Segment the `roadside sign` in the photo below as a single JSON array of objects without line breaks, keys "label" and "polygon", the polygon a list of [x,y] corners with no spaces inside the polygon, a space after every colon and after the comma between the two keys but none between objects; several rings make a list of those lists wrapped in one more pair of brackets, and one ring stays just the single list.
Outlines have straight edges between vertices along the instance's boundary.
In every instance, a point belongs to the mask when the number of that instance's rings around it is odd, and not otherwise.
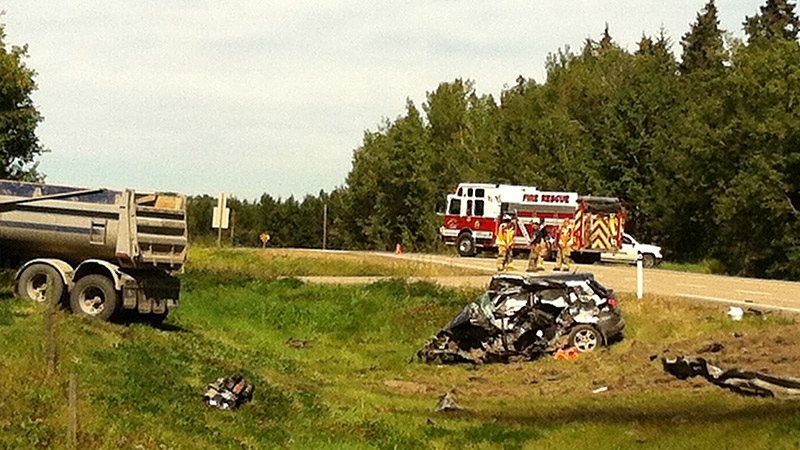
[{"label": "roadside sign", "polygon": [[229,226],[230,210],[226,205],[227,203],[227,193],[221,193],[218,199],[218,205],[213,209],[212,222],[212,228],[219,229],[228,229]]}]

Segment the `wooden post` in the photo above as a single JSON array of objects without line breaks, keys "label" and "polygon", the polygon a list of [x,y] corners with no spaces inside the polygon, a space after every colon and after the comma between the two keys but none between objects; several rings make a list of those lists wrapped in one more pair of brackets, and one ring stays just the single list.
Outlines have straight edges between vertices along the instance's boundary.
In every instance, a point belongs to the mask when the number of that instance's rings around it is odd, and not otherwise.
[{"label": "wooden post", "polygon": [[235,210],[231,208],[230,229],[230,237],[231,247],[235,247],[234,243],[235,221]]},{"label": "wooden post", "polygon": [[58,364],[58,352],[55,333],[55,323],[56,305],[58,300],[54,295],[54,280],[48,278],[45,294],[45,299],[44,328],[46,344],[45,346],[47,371],[49,375],[53,375],[57,372]]},{"label": "wooden post", "polygon": [[78,374],[75,372],[70,373],[68,389],[68,411],[67,436],[68,446],[71,450],[75,450],[78,448],[77,443],[78,421]]}]

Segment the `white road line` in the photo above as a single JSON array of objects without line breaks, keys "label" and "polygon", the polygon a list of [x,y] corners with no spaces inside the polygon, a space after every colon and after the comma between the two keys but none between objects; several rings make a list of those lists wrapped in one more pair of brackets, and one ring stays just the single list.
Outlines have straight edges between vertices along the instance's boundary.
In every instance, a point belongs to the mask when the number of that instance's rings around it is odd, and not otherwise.
[{"label": "white road line", "polygon": [[706,286],[704,285],[686,284],[684,283],[676,283],[677,286],[691,287],[698,288],[706,288]]},{"label": "white road line", "polygon": [[756,295],[770,295],[769,293],[758,291],[740,290],[736,290],[736,292],[747,294]]},{"label": "white road line", "polygon": [[[678,297],[718,302],[723,303],[730,303],[748,306],[753,306],[755,303],[725,298],[687,294],[679,293],[674,295]],[[771,309],[799,313],[800,313],[800,309],[770,305],[758,304],[759,308]]]}]

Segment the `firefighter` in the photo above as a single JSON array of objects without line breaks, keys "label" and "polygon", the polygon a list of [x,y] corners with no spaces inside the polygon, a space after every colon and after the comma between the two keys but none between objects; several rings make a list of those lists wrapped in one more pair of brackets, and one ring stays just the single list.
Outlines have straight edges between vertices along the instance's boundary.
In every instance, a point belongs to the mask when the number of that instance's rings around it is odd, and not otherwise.
[{"label": "firefighter", "polygon": [[556,236],[555,243],[557,249],[556,264],[553,270],[558,271],[562,270],[569,271],[570,269],[570,261],[569,256],[571,251],[572,239],[572,221],[567,218],[563,222],[559,228]]},{"label": "firefighter", "polygon": [[498,227],[496,235],[496,242],[498,247],[497,270],[500,271],[510,270],[512,267],[512,248],[516,232],[516,228],[511,216],[507,214],[503,214],[502,221]]},{"label": "firefighter", "polygon": [[550,237],[547,227],[543,225],[538,217],[533,217],[532,232],[529,248],[530,246],[530,255],[526,271],[528,272],[545,270],[543,261],[548,251],[548,244]]}]

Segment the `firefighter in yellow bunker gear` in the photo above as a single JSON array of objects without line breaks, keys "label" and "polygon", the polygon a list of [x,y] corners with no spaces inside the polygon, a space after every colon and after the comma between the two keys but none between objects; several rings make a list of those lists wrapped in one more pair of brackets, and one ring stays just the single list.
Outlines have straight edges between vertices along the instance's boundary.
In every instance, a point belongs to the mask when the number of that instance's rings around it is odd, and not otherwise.
[{"label": "firefighter in yellow bunker gear", "polygon": [[506,214],[502,217],[502,222],[499,224],[496,235],[496,243],[498,247],[497,270],[499,271],[503,271],[512,269],[512,248],[514,241],[514,237],[516,233],[516,226],[510,215]]},{"label": "firefighter in yellow bunker gear", "polygon": [[534,216],[532,224],[532,234],[530,244],[530,255],[526,271],[530,272],[535,271],[544,271],[544,264],[543,262],[549,250],[549,242],[550,236],[547,227],[542,223],[540,218]]},{"label": "firefighter in yellow bunker gear", "polygon": [[558,229],[557,235],[555,243],[557,249],[556,264],[553,270],[558,271],[562,270],[569,271],[570,269],[570,257],[572,242],[572,221],[569,219],[565,219]]}]

